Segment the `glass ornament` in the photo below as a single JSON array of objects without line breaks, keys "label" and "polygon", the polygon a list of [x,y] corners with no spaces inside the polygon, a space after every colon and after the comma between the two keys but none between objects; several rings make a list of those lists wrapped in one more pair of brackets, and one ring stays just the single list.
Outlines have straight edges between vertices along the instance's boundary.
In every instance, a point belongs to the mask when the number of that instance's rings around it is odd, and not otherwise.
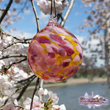
[{"label": "glass ornament", "polygon": [[43,79],[48,82],[57,82],[64,81],[73,76],[77,71],[81,65],[82,61],[82,49],[80,44],[76,37],[71,33],[62,27],[57,23],[56,18],[53,18],[53,16],[51,16],[48,23],[46,27],[36,34],[30,43],[28,50],[27,57],[28,63],[34,74],[40,78]]}]

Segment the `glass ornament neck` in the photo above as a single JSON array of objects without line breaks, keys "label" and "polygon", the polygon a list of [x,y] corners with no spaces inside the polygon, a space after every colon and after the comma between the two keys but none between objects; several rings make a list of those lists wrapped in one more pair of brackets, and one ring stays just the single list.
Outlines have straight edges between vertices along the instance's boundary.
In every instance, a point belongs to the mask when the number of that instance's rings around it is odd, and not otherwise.
[{"label": "glass ornament neck", "polygon": [[48,26],[56,26],[57,21],[57,17],[53,16],[55,15],[50,15],[49,21],[47,25]]}]

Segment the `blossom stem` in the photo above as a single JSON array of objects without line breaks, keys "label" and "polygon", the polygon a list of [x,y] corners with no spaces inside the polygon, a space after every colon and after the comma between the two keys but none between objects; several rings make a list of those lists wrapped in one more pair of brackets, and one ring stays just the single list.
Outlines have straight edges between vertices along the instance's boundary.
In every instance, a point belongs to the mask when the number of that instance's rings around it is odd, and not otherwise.
[{"label": "blossom stem", "polygon": [[21,87],[16,90],[15,91],[12,95],[7,98],[2,106],[0,106],[0,108],[4,107],[7,103],[10,98],[16,93],[20,90],[24,88],[26,86],[36,78],[36,76],[34,76],[29,82],[22,87]]},{"label": "blossom stem", "polygon": [[[34,75],[30,77],[29,76],[28,81],[26,86],[24,86],[19,95],[17,98],[17,100],[21,100],[20,99],[30,84],[36,77],[35,75]],[[31,79],[30,80],[30,78],[31,78]]]}]

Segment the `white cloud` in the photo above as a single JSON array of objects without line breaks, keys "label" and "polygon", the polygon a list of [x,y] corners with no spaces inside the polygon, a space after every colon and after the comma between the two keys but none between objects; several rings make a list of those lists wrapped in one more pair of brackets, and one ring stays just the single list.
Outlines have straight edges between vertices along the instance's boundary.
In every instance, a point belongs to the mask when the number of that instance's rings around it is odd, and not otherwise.
[{"label": "white cloud", "polygon": [[22,32],[18,30],[14,31],[16,30],[10,30],[10,32],[6,32],[13,36],[16,36],[18,38],[27,38],[25,39],[29,38],[33,38],[36,33],[32,33]]},{"label": "white cloud", "polygon": [[77,12],[76,11],[75,16],[78,16],[80,14]]},{"label": "white cloud", "polygon": [[28,9],[27,9],[23,12],[26,14],[29,14],[33,11]]},{"label": "white cloud", "polygon": [[49,19],[49,15],[46,15],[40,11],[39,19],[41,26],[43,24],[44,25],[48,23]]},{"label": "white cloud", "polygon": [[69,30],[70,27],[69,26],[65,26],[64,28]]},{"label": "white cloud", "polygon": [[[90,41],[91,40],[87,41],[87,43],[86,44],[82,44],[83,41],[86,41],[86,37],[81,36],[77,36],[76,34],[76,36],[83,48],[86,48],[86,50],[83,50],[83,55],[89,58],[93,55],[92,54],[96,55],[97,57],[97,59],[96,66],[101,67],[99,66],[104,65],[104,60],[103,60],[99,58],[100,56],[101,55],[97,52],[90,52],[91,49],[94,50],[98,49],[96,50],[102,50],[102,48],[103,47],[99,46],[96,45],[100,43],[99,39],[93,39]],[[90,49],[89,47],[90,44]],[[84,63],[85,63],[85,62],[84,61]]]},{"label": "white cloud", "polygon": [[80,36],[75,35],[80,43],[81,43],[86,40],[86,37]]}]

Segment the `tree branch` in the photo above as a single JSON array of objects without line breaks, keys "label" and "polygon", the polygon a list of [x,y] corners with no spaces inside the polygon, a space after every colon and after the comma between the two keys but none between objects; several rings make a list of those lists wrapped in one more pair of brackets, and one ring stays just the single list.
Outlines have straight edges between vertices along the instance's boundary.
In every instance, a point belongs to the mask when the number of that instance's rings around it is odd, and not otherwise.
[{"label": "tree branch", "polygon": [[20,41],[23,39],[20,39],[7,33],[5,33],[2,29],[2,34],[8,36],[10,36],[17,40],[21,40]]},{"label": "tree branch", "polygon": [[23,80],[21,80],[16,83],[22,83],[27,82],[36,75],[33,75],[28,78]]},{"label": "tree branch", "polygon": [[16,90],[11,96],[7,98],[3,105],[0,107],[1,109],[4,105],[5,107],[5,105],[12,96],[20,90],[22,89],[31,83],[36,77],[35,75],[28,83],[21,87]]},{"label": "tree branch", "polygon": [[36,81],[36,83],[34,91],[32,96],[31,107],[30,105],[30,110],[32,110],[32,108],[34,97],[36,90],[37,92],[37,87],[39,83],[39,77]]},{"label": "tree branch", "polygon": [[18,54],[14,54],[16,55],[10,55],[2,56],[0,59],[0,60],[9,58],[18,57],[23,57],[27,58],[27,56],[25,55],[19,54],[21,55]]},{"label": "tree branch", "polygon": [[22,41],[32,40],[32,38],[25,39],[21,39],[9,34],[5,32],[1,29],[2,34],[8,36],[10,36],[17,40]]},{"label": "tree branch", "polygon": [[3,13],[0,19],[0,24],[6,15],[9,9],[10,8],[13,1],[14,0],[10,0],[7,6],[5,11]]},{"label": "tree branch", "polygon": [[64,25],[67,19],[72,8],[75,0],[71,0],[68,8],[63,18],[63,19],[60,24],[61,24],[62,27],[64,27]]},{"label": "tree branch", "polygon": [[26,6],[26,5],[28,1],[29,0],[26,0],[24,3],[24,5],[18,13],[17,16],[23,11]]},{"label": "tree branch", "polygon": [[27,60],[27,58],[25,58],[21,60],[16,62],[11,63],[7,69],[8,69],[14,64],[18,64],[22,62]]},{"label": "tree branch", "polygon": [[10,44],[6,47],[2,47],[4,48],[0,51],[3,51],[8,48],[12,46],[13,45],[17,44],[18,43],[23,43],[21,44],[25,43],[23,44],[29,44],[31,42],[23,41],[18,41],[20,42],[15,42],[11,44]]},{"label": "tree branch", "polygon": [[2,70],[3,71],[0,71],[1,72],[7,72],[8,69],[11,68],[12,65],[21,63],[22,62],[27,60],[27,58],[25,58],[21,60],[16,62],[11,63],[8,67],[6,67],[4,66]]},{"label": "tree branch", "polygon": [[17,100],[21,100],[20,99],[30,84],[36,77],[34,74],[32,77],[32,79],[28,80],[27,85],[23,87],[23,88],[18,97],[17,96]]},{"label": "tree branch", "polygon": [[37,12],[35,7],[34,2],[33,0],[30,0],[32,5],[35,16],[36,20],[37,28],[37,32],[41,31],[40,30],[39,20]]}]

